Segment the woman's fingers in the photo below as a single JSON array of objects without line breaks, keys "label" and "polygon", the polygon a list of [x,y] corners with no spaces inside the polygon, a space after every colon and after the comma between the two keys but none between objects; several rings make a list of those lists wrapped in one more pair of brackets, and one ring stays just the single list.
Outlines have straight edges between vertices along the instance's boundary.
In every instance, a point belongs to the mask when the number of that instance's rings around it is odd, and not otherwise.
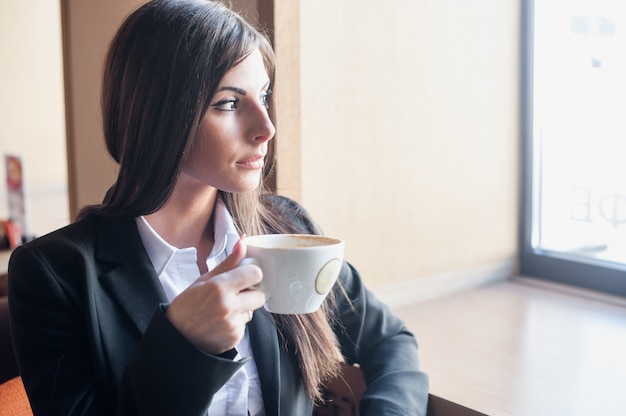
[{"label": "woman's fingers", "polygon": [[196,282],[173,300],[166,313],[171,322],[187,339],[199,348],[209,353],[218,354],[236,346],[244,334],[246,324],[251,320],[249,312],[261,307],[265,300],[265,295],[260,290],[248,289],[249,284],[258,280],[249,278],[250,272],[245,270],[256,266],[243,266],[204,281]]},{"label": "woman's fingers", "polygon": [[170,320],[186,338],[198,347],[209,353],[217,354],[236,346],[243,336],[246,324],[252,319],[252,312],[262,306],[265,301],[263,292],[254,288],[262,279],[262,269],[252,264],[239,266],[246,253],[246,248],[242,237],[235,246],[231,255],[213,270],[202,276],[172,302],[166,313]]}]

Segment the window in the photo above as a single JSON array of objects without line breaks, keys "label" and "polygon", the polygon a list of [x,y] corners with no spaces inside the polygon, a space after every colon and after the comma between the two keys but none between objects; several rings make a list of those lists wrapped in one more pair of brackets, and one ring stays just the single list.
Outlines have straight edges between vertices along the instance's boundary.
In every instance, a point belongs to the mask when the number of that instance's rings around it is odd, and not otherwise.
[{"label": "window", "polygon": [[524,34],[523,131],[524,155],[521,264],[522,274],[626,296],[626,0],[526,0],[524,4]]}]

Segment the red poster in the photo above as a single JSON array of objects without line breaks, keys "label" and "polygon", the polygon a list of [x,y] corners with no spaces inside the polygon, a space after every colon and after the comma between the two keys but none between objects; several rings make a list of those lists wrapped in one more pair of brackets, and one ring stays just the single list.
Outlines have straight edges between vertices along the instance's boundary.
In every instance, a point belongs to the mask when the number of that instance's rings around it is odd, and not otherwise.
[{"label": "red poster", "polygon": [[26,211],[24,191],[24,177],[22,160],[20,156],[12,155],[5,155],[6,176],[7,186],[9,218],[10,222],[7,232],[12,248],[20,244],[22,232],[27,228],[26,219]]}]

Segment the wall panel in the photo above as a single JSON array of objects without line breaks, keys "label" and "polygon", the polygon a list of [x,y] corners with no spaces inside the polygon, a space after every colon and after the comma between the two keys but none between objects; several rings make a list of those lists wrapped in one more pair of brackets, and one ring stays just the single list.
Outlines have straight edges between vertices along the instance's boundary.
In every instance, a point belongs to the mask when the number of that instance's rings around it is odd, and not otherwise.
[{"label": "wall panel", "polygon": [[519,1],[481,0],[469,2],[458,0],[378,1],[374,0],[301,1],[301,149],[302,161],[301,200],[329,234],[339,235],[347,240],[347,257],[361,269],[371,284],[380,285],[453,271],[514,258],[516,250],[518,178],[518,153]]}]

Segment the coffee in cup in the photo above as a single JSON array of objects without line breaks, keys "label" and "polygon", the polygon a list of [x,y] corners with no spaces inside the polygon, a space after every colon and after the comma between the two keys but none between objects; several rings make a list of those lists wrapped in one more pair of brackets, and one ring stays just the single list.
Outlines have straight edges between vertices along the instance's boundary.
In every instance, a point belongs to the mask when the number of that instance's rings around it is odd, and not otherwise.
[{"label": "coffee in cup", "polygon": [[316,235],[300,234],[266,234],[246,237],[247,257],[243,263],[254,263],[263,270],[263,280],[258,286],[265,294],[266,298],[265,309],[273,313],[282,314],[301,314],[314,312],[318,309],[332,288],[336,281],[342,266],[344,251],[344,242],[336,238]]}]

